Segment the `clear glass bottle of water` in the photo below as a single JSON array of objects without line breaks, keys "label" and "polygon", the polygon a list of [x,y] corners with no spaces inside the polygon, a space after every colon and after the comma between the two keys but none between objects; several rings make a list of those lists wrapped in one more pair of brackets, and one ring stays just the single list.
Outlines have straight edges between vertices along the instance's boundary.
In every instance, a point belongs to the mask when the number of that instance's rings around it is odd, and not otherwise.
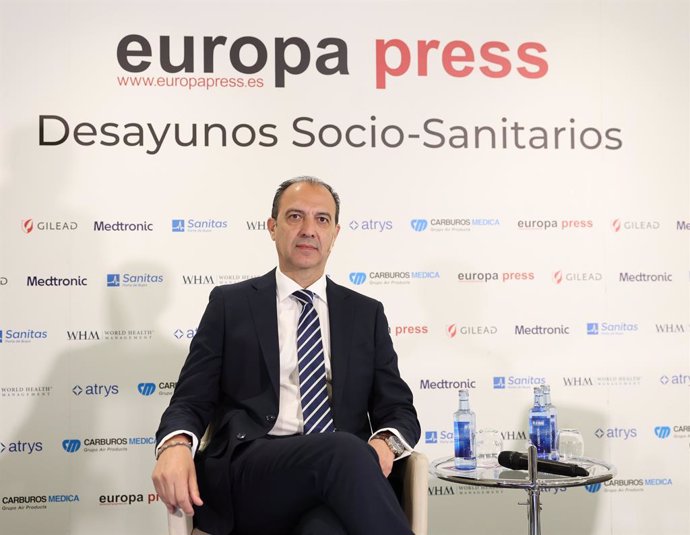
[{"label": "clear glass bottle of water", "polygon": [[549,455],[549,459],[554,460],[558,460],[558,453],[555,447],[556,443],[556,438],[558,430],[557,415],[557,410],[556,406],[552,404],[551,399],[550,385],[542,385],[542,388],[544,405],[549,415],[551,428],[551,443],[552,449]]},{"label": "clear glass bottle of water", "polygon": [[534,406],[530,409],[529,420],[529,430],[530,440],[537,450],[538,458],[547,459],[553,449],[552,444],[551,421],[550,416],[544,404],[544,399],[543,392],[541,387],[534,387]]},{"label": "clear glass bottle of water", "polygon": [[459,408],[454,414],[454,464],[456,468],[464,470],[470,470],[475,469],[477,465],[475,447],[476,419],[474,412],[470,411],[469,400],[469,394],[468,390],[462,389],[458,391],[459,397]]}]

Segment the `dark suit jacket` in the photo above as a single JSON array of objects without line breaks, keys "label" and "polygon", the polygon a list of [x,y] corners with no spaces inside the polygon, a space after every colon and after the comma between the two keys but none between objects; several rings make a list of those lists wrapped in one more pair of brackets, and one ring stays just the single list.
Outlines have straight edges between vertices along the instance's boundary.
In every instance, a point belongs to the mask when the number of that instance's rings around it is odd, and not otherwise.
[{"label": "dark suit jacket", "polygon": [[[169,406],[164,413],[157,434],[157,442],[173,431],[184,429],[201,437],[209,423],[213,429],[213,436],[207,448],[195,457],[197,476],[204,506],[196,509],[195,523],[201,530],[216,533],[227,533],[232,530],[233,521],[230,503],[229,463],[234,449],[240,444],[266,435],[274,425],[278,413],[279,361],[275,269],[264,276],[234,284],[214,288],[183,367]],[[336,429],[352,433],[367,441],[373,429],[388,427],[396,428],[411,446],[416,444],[421,433],[409,388],[399,375],[397,360],[381,303],[337,284],[327,279],[327,296],[330,322],[333,416]]]}]

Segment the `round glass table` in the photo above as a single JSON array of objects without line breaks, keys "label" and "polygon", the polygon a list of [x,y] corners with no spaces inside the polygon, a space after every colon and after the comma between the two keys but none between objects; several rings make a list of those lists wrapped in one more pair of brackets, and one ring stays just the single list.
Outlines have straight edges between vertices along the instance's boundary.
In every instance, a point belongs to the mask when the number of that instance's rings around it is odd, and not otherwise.
[{"label": "round glass table", "polygon": [[615,477],[616,471],[614,465],[598,460],[584,457],[569,459],[568,462],[576,464],[587,470],[589,476],[574,477],[560,476],[536,471],[537,462],[536,449],[532,445],[527,452],[528,462],[528,470],[514,470],[502,467],[496,463],[491,466],[480,466],[473,470],[461,470],[454,467],[453,457],[446,457],[434,460],[430,464],[430,473],[440,479],[459,484],[494,487],[524,489],[528,494],[528,503],[523,505],[528,505],[528,535],[540,535],[541,531],[540,516],[541,505],[540,498],[541,489],[582,486],[607,481]]}]

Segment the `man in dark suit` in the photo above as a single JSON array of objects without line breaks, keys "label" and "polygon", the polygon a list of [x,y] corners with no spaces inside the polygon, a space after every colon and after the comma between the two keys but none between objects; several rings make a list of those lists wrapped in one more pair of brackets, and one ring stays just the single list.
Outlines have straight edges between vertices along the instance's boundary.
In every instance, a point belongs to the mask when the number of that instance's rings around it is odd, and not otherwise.
[{"label": "man in dark suit", "polygon": [[[312,177],[302,177],[284,182],[277,190],[267,225],[278,252],[278,269],[256,279],[214,288],[168,408],[164,412],[157,435],[157,461],[152,478],[158,493],[171,512],[178,507],[195,517],[195,527],[214,535],[234,534],[411,535],[411,531],[387,479],[395,459],[407,456],[420,437],[420,428],[412,402],[412,393],[399,374],[397,360],[381,303],[332,282],[324,276],[326,263],[339,231],[339,198],[330,186]],[[209,445],[197,454],[198,441],[209,424],[213,432]],[[306,368],[306,359],[313,363],[313,372]]]}]

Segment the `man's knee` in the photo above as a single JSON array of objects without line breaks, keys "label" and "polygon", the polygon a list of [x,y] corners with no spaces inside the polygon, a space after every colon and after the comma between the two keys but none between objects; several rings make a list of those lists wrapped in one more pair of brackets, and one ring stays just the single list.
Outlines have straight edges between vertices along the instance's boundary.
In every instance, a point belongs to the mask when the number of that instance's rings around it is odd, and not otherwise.
[{"label": "man's knee", "polygon": [[340,467],[361,469],[367,466],[372,466],[378,469],[378,457],[375,450],[366,442],[351,433],[339,432],[331,435],[332,439],[331,450],[332,460]]}]

